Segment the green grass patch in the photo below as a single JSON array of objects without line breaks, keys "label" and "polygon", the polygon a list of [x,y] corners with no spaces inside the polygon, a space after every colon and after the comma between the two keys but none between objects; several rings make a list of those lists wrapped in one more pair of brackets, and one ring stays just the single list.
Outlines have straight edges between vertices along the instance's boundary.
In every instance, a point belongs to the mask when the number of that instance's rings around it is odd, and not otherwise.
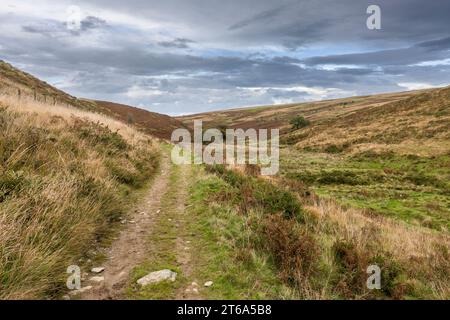
[{"label": "green grass patch", "polygon": [[292,298],[292,291],[282,283],[272,262],[270,256],[257,251],[253,246],[254,242],[260,240],[254,239],[255,233],[248,225],[259,216],[255,213],[245,216],[239,214],[235,209],[231,201],[227,203],[214,202],[214,198],[221,194],[227,194],[233,187],[216,176],[206,176],[200,172],[195,176],[202,176],[191,186],[191,193],[189,215],[193,218],[188,221],[187,227],[196,253],[193,262],[195,269],[193,278],[199,280],[200,285],[207,281],[211,280],[215,283],[211,288],[201,289],[201,295],[207,299],[269,299]]},{"label": "green grass patch", "polygon": [[[131,282],[127,289],[127,297],[131,299],[148,300],[173,299],[177,290],[187,282],[181,271],[180,265],[177,261],[177,251],[176,241],[179,230],[175,227],[174,222],[177,218],[178,213],[176,209],[179,184],[179,167],[173,165],[169,180],[168,190],[161,200],[161,214],[159,214],[154,222],[154,226],[148,241],[152,249],[146,261],[133,269],[130,279]],[[144,287],[137,284],[136,281],[149,273],[164,269],[168,269],[177,272],[177,277],[175,282],[165,281],[160,283],[148,285]]]},{"label": "green grass patch", "polygon": [[420,225],[437,230],[450,230],[450,157],[446,155],[427,158],[410,155],[402,156],[389,152],[380,153],[366,152],[351,157],[343,155],[298,151],[292,148],[282,149],[281,160],[281,174],[287,178],[303,182],[320,195],[336,199],[342,204],[365,209],[416,225]]}]

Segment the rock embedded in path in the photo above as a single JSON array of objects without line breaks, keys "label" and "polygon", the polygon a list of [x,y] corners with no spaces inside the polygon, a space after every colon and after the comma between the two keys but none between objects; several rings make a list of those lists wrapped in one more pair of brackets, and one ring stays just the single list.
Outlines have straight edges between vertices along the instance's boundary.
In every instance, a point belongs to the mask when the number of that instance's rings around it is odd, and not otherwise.
[{"label": "rock embedded in path", "polygon": [[103,267],[94,267],[96,268],[92,268],[91,271],[93,273],[98,273],[96,274],[101,273],[106,269]]},{"label": "rock embedded in path", "polygon": [[206,287],[211,287],[213,285],[213,281],[208,281],[203,285]]},{"label": "rock embedded in path", "polygon": [[100,283],[98,282],[102,282],[104,281],[104,277],[102,276],[95,276],[91,278],[90,277],[90,281]]},{"label": "rock embedded in path", "polygon": [[173,282],[176,280],[177,273],[167,269],[163,269],[165,270],[162,270],[150,273],[137,281],[137,283],[141,285],[141,286],[145,286],[154,283],[158,283],[162,281],[169,280]]},{"label": "rock embedded in path", "polygon": [[78,290],[74,290],[69,292],[69,296],[70,295],[72,296],[81,294],[92,289],[92,286],[86,286],[88,287],[84,287]]}]

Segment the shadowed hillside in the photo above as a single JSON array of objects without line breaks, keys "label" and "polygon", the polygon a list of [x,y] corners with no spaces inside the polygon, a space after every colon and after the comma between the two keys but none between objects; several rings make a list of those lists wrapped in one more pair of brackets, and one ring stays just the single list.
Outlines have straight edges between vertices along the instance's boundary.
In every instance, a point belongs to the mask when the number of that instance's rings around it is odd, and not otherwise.
[{"label": "shadowed hillside", "polygon": [[169,140],[173,131],[178,128],[182,128],[184,127],[183,123],[167,115],[155,113],[126,105],[103,101],[94,101],[95,104],[103,109],[107,109],[114,117],[124,122],[135,125],[138,128],[145,132],[160,138]]}]

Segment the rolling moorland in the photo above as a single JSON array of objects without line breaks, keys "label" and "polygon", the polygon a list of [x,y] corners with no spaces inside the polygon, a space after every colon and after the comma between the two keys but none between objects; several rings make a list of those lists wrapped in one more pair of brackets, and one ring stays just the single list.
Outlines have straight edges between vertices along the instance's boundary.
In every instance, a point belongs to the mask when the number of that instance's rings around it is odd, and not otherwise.
[{"label": "rolling moorland", "polygon": [[[450,88],[307,103],[233,110],[182,117],[175,119],[119,104],[75,98],[5,63],[0,63],[0,299],[314,299],[450,299],[449,214]],[[193,119],[203,119],[208,127],[282,128],[281,171],[278,177],[262,179],[254,167],[228,168],[221,166],[176,166],[169,161],[170,144],[166,142],[172,127],[182,126],[191,127]],[[162,269],[178,272],[176,280],[141,286],[136,281],[151,272]],[[82,269],[82,290],[70,291],[65,288],[67,266],[76,264]],[[367,266],[378,264],[382,270],[382,290],[370,290],[366,288]],[[305,117],[294,129],[290,122],[297,116]],[[90,269],[100,266],[105,268],[100,277]]]},{"label": "rolling moorland", "polygon": [[[255,128],[280,128],[282,148],[280,158],[282,176],[302,182],[319,195],[337,200],[341,203],[391,217],[438,230],[450,230],[450,88],[352,98],[293,105],[260,107],[249,109],[241,109],[181,117],[187,126],[197,119],[203,120],[206,127]],[[302,128],[293,129],[289,122],[296,116],[303,116],[307,122]]]}]

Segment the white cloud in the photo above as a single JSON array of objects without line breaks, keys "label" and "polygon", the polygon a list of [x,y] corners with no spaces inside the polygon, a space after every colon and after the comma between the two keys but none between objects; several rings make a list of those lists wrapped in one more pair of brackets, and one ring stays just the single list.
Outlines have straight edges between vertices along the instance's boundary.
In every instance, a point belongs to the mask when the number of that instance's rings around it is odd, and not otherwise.
[{"label": "white cloud", "polygon": [[290,104],[294,102],[295,101],[291,98],[272,98],[273,105],[274,104]]},{"label": "white cloud", "polygon": [[361,68],[361,66],[348,64],[323,64],[317,66],[317,69],[322,70],[331,71],[335,71],[341,69],[357,69]]},{"label": "white cloud", "polygon": [[409,90],[416,90],[427,89],[435,87],[434,85],[426,83],[420,83],[408,82],[404,82],[402,83],[398,83],[399,86],[405,88]]},{"label": "white cloud", "polygon": [[[306,86],[294,86],[292,87],[258,87],[238,88],[246,91],[250,91],[253,95],[257,96],[270,95],[271,91],[279,92],[283,93],[297,93],[302,94],[306,93],[308,96],[303,98],[306,100],[318,100],[355,95],[356,94],[354,91],[350,91],[337,88],[308,87]],[[276,97],[272,99],[280,100],[281,99],[288,101],[287,98]]]},{"label": "white cloud", "polygon": [[448,58],[446,59],[438,60],[426,61],[415,64],[409,65],[412,66],[428,67],[441,66],[445,66],[450,65],[450,58]]},{"label": "white cloud", "polygon": [[143,87],[136,85],[134,85],[128,89],[125,95],[129,98],[136,99],[160,96],[166,93],[156,88],[152,87]]}]

